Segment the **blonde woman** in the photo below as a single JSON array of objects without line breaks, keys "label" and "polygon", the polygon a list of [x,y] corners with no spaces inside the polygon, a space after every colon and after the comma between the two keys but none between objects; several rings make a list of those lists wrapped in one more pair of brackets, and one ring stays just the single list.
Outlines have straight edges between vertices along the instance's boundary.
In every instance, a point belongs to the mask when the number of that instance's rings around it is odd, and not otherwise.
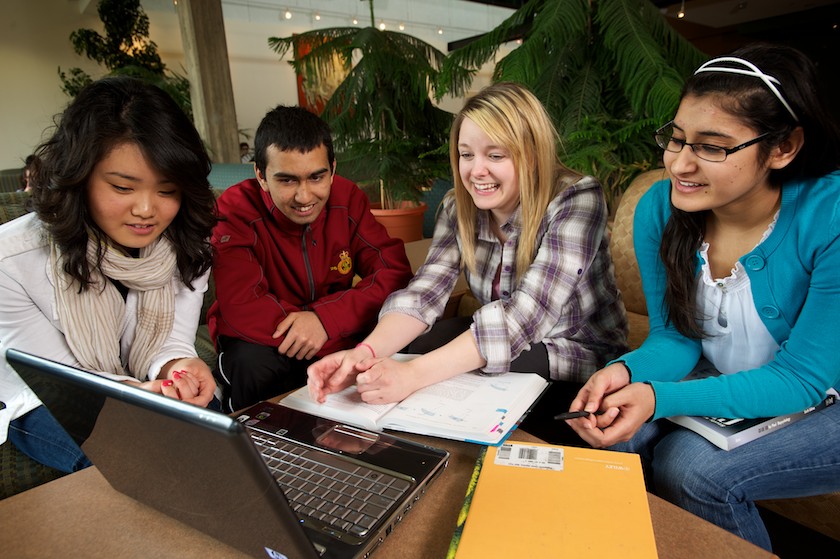
[{"label": "blonde woman", "polygon": [[[556,155],[556,132],[541,102],[521,85],[498,82],[469,99],[453,122],[449,146],[455,188],[444,200],[427,260],[407,287],[390,295],[382,309],[377,327],[356,348],[331,354],[308,368],[308,384],[311,395],[319,401],[355,382],[363,400],[370,403],[394,402],[419,389],[458,374],[477,369],[489,374],[509,371],[536,372],[551,380],[582,382],[625,347],[626,319],[615,284],[605,229],[607,212],[599,183],[593,177],[583,177],[562,165]],[[472,292],[483,306],[470,317],[437,322],[462,268]],[[399,362],[387,358],[410,344],[406,351],[424,354],[411,362]]]}]

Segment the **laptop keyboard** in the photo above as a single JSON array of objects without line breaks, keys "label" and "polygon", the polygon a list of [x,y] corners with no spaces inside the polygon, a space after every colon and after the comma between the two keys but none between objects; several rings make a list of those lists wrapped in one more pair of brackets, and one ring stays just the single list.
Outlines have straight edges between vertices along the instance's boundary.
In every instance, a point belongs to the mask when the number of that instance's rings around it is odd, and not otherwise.
[{"label": "laptop keyboard", "polygon": [[365,537],[391,507],[411,486],[409,482],[382,472],[347,462],[332,455],[297,445],[270,434],[249,429],[252,438],[298,516],[316,520],[337,530],[359,537]]}]

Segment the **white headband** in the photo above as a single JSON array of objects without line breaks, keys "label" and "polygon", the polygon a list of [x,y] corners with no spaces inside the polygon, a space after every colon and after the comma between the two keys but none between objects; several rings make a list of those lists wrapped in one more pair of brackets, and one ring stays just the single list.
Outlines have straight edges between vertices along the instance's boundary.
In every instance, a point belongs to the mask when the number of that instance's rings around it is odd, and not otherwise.
[{"label": "white headband", "polygon": [[[795,121],[799,122],[798,118],[775,84],[781,85],[778,79],[764,73],[752,63],[743,59],[735,57],[720,57],[708,61],[702,65],[695,71],[695,75],[702,72],[721,72],[739,74],[754,77],[761,79],[782,104],[794,119]],[[728,67],[718,65],[722,62],[730,62],[740,64],[750,69],[745,69]]]}]

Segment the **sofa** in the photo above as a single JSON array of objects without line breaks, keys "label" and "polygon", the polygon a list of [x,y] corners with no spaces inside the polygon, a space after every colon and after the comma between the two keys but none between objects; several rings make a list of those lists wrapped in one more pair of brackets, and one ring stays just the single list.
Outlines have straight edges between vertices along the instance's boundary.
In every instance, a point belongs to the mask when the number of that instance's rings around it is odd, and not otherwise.
[{"label": "sofa", "polygon": [[0,170],[0,193],[7,192],[13,192],[17,190],[21,187],[21,182],[23,171],[23,167],[18,168],[13,168]]}]

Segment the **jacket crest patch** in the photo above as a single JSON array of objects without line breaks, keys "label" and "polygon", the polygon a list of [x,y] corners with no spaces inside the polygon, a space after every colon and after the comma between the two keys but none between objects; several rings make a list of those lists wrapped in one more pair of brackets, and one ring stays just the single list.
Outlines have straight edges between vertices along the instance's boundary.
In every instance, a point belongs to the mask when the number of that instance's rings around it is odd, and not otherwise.
[{"label": "jacket crest patch", "polygon": [[349,251],[344,250],[339,253],[339,261],[337,266],[331,266],[330,269],[333,270],[337,270],[340,274],[345,275],[352,271],[352,262]]}]

